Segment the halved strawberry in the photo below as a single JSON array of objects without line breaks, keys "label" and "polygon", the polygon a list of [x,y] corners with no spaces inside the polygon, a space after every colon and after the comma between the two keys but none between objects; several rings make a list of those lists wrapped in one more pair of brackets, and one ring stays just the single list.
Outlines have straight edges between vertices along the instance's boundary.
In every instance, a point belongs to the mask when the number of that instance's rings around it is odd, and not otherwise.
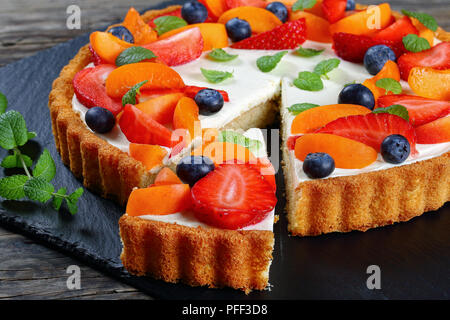
[{"label": "halved strawberry", "polygon": [[346,15],[346,10],[347,0],[324,0],[322,3],[322,9],[325,16],[327,20],[331,23],[335,23]]},{"label": "halved strawberry", "polygon": [[297,139],[303,135],[293,135],[289,137],[286,143],[288,150],[290,150],[290,151],[295,149],[295,144]]},{"label": "halved strawberry", "polygon": [[414,126],[419,126],[450,114],[450,102],[431,99],[418,96],[408,95],[386,95],[379,98],[377,102],[377,108],[384,108],[393,105],[401,105],[407,108],[409,113],[410,123]]},{"label": "halved strawberry", "polygon": [[143,47],[152,51],[155,55],[169,66],[181,65],[194,60],[201,56],[203,49],[203,38],[199,28],[191,28],[162,40],[159,40],[144,46]]},{"label": "halved strawberry", "polygon": [[[199,91],[203,89],[207,89],[207,87],[188,86],[186,86],[184,90],[184,94],[188,97],[194,99],[196,95]],[[227,92],[223,90],[219,90],[215,89],[217,91],[221,94],[225,102],[229,102],[229,97]]]},{"label": "halved strawberry", "polygon": [[443,42],[427,50],[415,53],[410,52],[403,55],[398,58],[398,65],[400,70],[401,76],[403,80],[407,81],[411,69],[415,67],[430,67],[439,70],[450,69],[450,42]]},{"label": "halved strawberry", "polygon": [[412,23],[409,17],[404,16],[386,28],[377,32],[373,37],[374,39],[378,39],[396,41],[402,41],[403,37],[409,34],[414,34],[418,35],[419,33]]},{"label": "halved strawberry", "polygon": [[122,109],[122,104],[120,100],[113,99],[107,95],[105,87],[105,81],[108,76],[115,68],[114,66],[106,64],[102,64],[91,68],[86,68],[78,72],[73,79],[73,85],[75,94],[79,102],[88,108],[99,106],[109,110],[116,116]]},{"label": "halved strawberry", "polygon": [[277,202],[277,199],[270,183],[265,180],[258,170],[250,165],[244,164],[222,164],[217,167],[205,177],[199,180],[191,190],[194,214],[199,220],[212,226],[224,229],[239,229],[262,221],[274,208]]},{"label": "halved strawberry", "polygon": [[399,116],[386,113],[374,114],[373,112],[365,115],[358,115],[341,118],[331,122],[316,131],[316,133],[325,133],[332,134],[355,140],[370,146],[379,152],[383,140],[388,136],[394,134],[399,134],[403,136],[409,141],[412,155],[413,154],[417,153],[415,146],[416,144],[416,136],[414,127],[408,122]]},{"label": "halved strawberry", "polygon": [[336,54],[343,59],[349,61],[358,63],[363,61],[364,56],[367,50],[371,47],[377,45],[383,44],[391,48],[398,57],[404,53],[405,49],[402,41],[396,41],[381,39],[376,39],[366,35],[356,35],[348,33],[343,33],[339,32],[334,34],[333,35],[333,48]]},{"label": "halved strawberry", "polygon": [[275,50],[292,49],[296,48],[306,40],[306,23],[304,18],[297,20],[288,22],[269,31],[264,32],[234,43],[231,47],[239,49],[248,49],[271,50]]},{"label": "halved strawberry", "polygon": [[426,124],[416,128],[417,142],[423,144],[430,144],[450,142],[450,117],[445,117]]},{"label": "halved strawberry", "polygon": [[174,10],[157,16],[151,19],[148,23],[152,28],[156,28],[156,26],[154,22],[154,20],[163,16],[173,16],[177,17],[182,18],[181,12],[181,8],[179,8]]},{"label": "halved strawberry", "polygon": [[92,55],[91,61],[93,62],[95,66],[102,64],[107,64],[107,62],[102,59],[95,51],[92,46],[93,45],[89,45],[89,49]]},{"label": "halved strawberry", "polygon": [[261,8],[265,8],[267,4],[268,3],[263,0],[226,0],[226,4],[229,10],[237,7],[246,6],[252,6]]}]

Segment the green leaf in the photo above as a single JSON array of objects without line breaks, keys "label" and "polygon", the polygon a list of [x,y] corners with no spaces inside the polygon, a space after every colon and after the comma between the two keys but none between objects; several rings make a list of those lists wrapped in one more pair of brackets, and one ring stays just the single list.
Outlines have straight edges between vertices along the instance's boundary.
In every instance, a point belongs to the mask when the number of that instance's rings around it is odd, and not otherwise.
[{"label": "green leaf", "polygon": [[0,197],[10,200],[17,200],[21,199],[25,197],[24,189],[24,185],[25,185],[29,178],[25,175],[14,175],[0,179]]},{"label": "green leaf", "polygon": [[309,103],[298,103],[300,104],[295,104],[289,107],[288,109],[293,115],[297,115],[304,111],[308,110],[312,108],[318,107],[320,105]]},{"label": "green leaf", "polygon": [[53,208],[57,211],[59,211],[67,191],[66,188],[60,188],[56,193],[53,198],[52,200],[52,204]]},{"label": "green leaf", "polygon": [[151,50],[141,47],[136,46],[138,47],[131,47],[121,52],[117,57],[115,62],[116,66],[120,66],[128,64],[137,63],[142,61],[145,60],[151,59],[156,57],[156,56]]},{"label": "green leaf", "polygon": [[[8,168],[23,168],[22,161],[21,163],[20,156],[16,153],[12,154],[14,155],[10,155],[4,158],[0,165],[1,167]],[[33,163],[32,159],[28,156],[22,154],[21,156],[24,162],[27,167],[31,167]]]},{"label": "green leaf", "polygon": [[163,16],[158,18],[157,18],[152,22],[154,22],[156,26],[155,30],[157,31],[159,36],[169,31],[183,27],[187,25],[187,22],[183,19],[179,17],[173,16]]},{"label": "green leaf", "polygon": [[324,51],[324,49],[320,50],[318,50],[310,48],[304,48],[301,46],[294,52],[298,55],[302,57],[311,57],[319,55]]},{"label": "green leaf", "polygon": [[408,34],[402,38],[402,41],[406,49],[407,50],[411,52],[420,52],[431,48],[429,42],[424,38],[418,37],[417,35],[413,34]]},{"label": "green leaf", "polygon": [[27,134],[28,140],[30,140],[36,137],[38,135],[34,132],[28,132]]},{"label": "green leaf", "polygon": [[271,56],[269,55],[258,58],[256,62],[257,63],[257,67],[263,72],[269,72],[273,70],[278,64],[281,60],[288,52],[289,51],[281,51]]},{"label": "green leaf", "polygon": [[324,60],[319,63],[314,69],[314,73],[318,74],[320,76],[325,76],[326,80],[330,78],[326,75],[334,69],[338,67],[340,63],[340,60],[336,58],[332,58],[330,59]]},{"label": "green leaf", "polygon": [[135,85],[123,96],[122,101],[122,105],[124,106],[127,104],[136,104],[136,97],[139,93],[140,95],[140,88],[149,81],[147,80],[145,80]]},{"label": "green leaf", "polygon": [[227,130],[225,131],[221,131],[218,140],[221,142],[227,142],[241,145],[247,148],[251,151],[256,153],[260,149],[262,145],[261,141],[253,139],[251,139],[239,133],[234,131]]},{"label": "green leaf", "polygon": [[387,94],[390,92],[392,92],[394,94],[398,94],[402,93],[402,88],[400,82],[394,79],[390,78],[384,78],[376,81],[376,86],[378,87],[386,90],[385,94]]},{"label": "green leaf", "polygon": [[69,210],[69,211],[72,215],[76,214],[78,210],[77,203],[79,199],[82,195],[84,191],[83,188],[78,188],[78,189],[73,192],[73,193],[68,196],[70,197],[65,198],[67,206],[68,206]]},{"label": "green leaf", "polygon": [[203,75],[209,82],[214,83],[219,83],[229,78],[233,77],[233,74],[229,72],[212,70],[209,70],[202,68],[201,67],[201,71]]},{"label": "green leaf", "polygon": [[48,150],[46,149],[45,149],[37,162],[35,167],[33,170],[33,176],[36,178],[40,177],[49,182],[53,179],[56,173],[56,167],[54,161],[51,156]]},{"label": "green leaf", "polygon": [[31,178],[25,183],[24,188],[25,196],[32,200],[38,201],[44,203],[51,199],[53,195],[52,194],[54,191],[54,186],[44,179],[40,177],[35,178]]},{"label": "green leaf", "polygon": [[213,59],[211,60],[223,62],[234,60],[239,56],[237,54],[235,55],[227,53],[225,50],[221,49],[215,49],[209,53],[208,54],[208,58]]},{"label": "green leaf", "polygon": [[6,109],[7,109],[8,103],[6,96],[2,93],[0,91],[0,114],[1,114],[5,113]]},{"label": "green leaf", "polygon": [[435,18],[428,14],[424,13],[413,12],[405,10],[402,10],[402,13],[407,16],[415,18],[421,22],[424,26],[433,31],[437,31],[438,25],[435,19]]},{"label": "green leaf", "polygon": [[378,108],[373,111],[373,113],[377,114],[382,113],[386,113],[396,115],[403,118],[404,120],[409,121],[409,114],[407,108],[401,105],[391,105],[391,106],[384,108]]},{"label": "green leaf", "polygon": [[294,80],[294,84],[297,88],[308,91],[319,91],[323,89],[323,84],[322,80],[318,74],[311,72],[305,71],[299,73],[298,78]]},{"label": "green leaf", "polygon": [[307,9],[314,7],[317,1],[315,0],[297,0],[292,7],[292,11],[297,11]]},{"label": "green leaf", "polygon": [[14,148],[20,146],[24,145],[28,140],[28,132],[26,126],[25,121],[23,117],[19,112],[13,110],[7,112],[0,115],[0,146],[5,149],[9,150]]}]

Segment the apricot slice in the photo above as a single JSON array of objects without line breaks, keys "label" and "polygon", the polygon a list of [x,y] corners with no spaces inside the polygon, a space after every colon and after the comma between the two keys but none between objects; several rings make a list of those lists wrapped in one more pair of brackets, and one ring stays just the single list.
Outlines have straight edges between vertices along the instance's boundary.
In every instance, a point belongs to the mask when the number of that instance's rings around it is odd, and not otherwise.
[{"label": "apricot slice", "polygon": [[359,105],[345,104],[336,104],[334,105],[329,105],[317,107],[304,111],[297,115],[294,119],[291,126],[291,134],[308,133],[314,132],[314,131],[330,122],[342,117],[353,115],[363,115],[372,112],[367,108]]},{"label": "apricot slice", "polygon": [[117,68],[111,72],[106,80],[106,91],[109,96],[115,98],[122,98],[125,93],[135,85],[145,80],[149,80],[145,85],[141,87],[141,90],[168,89],[179,89],[185,86],[181,76],[175,71],[166,65],[150,62],[142,62],[140,63],[128,64]]},{"label": "apricot slice", "polygon": [[103,60],[109,63],[114,65],[117,57],[120,53],[130,47],[134,45],[125,41],[121,40],[110,33],[96,31],[90,34],[90,42],[93,49],[98,56]]},{"label": "apricot slice", "polygon": [[216,19],[222,15],[228,8],[225,0],[198,0],[205,5],[212,17]]},{"label": "apricot slice", "polygon": [[237,17],[237,18],[245,20],[249,23],[251,27],[252,33],[261,33],[272,30],[276,27],[281,25],[282,23],[273,13],[265,9],[254,7],[244,6],[231,9],[225,12],[219,17],[218,22],[224,24],[225,24],[230,20]]},{"label": "apricot slice", "polygon": [[131,157],[143,163],[147,170],[150,170],[155,167],[162,164],[165,157],[168,153],[166,149],[158,145],[154,145],[142,144],[131,143],[129,147],[129,152]]},{"label": "apricot slice", "polygon": [[202,129],[202,145],[206,146],[208,144],[213,142],[217,140],[219,135],[219,130],[215,128],[206,128]]},{"label": "apricot slice", "polygon": [[351,169],[359,169],[367,166],[377,160],[377,151],[371,147],[357,141],[331,134],[313,133],[315,134],[307,134],[300,137],[296,140],[295,147],[295,155],[297,159],[303,161],[309,153],[323,152],[328,154],[334,159],[336,168]]},{"label": "apricot slice", "polygon": [[[381,79],[386,78],[390,78],[395,80],[400,81],[400,72],[397,64],[393,60],[388,60],[378,74],[371,78],[364,81],[362,84],[371,90],[373,94],[376,101],[380,96],[385,95],[386,91],[385,89],[380,88],[376,86],[376,82]],[[394,94],[389,91],[388,94]]]},{"label": "apricot slice", "polygon": [[231,161],[235,163],[256,163],[257,159],[249,149],[241,145],[227,142],[221,142],[217,141],[209,144],[198,147],[191,153],[194,155],[202,155],[208,157],[217,165],[219,165]]},{"label": "apricot slice", "polygon": [[132,34],[134,38],[134,43],[138,45],[143,44],[147,44],[156,41],[158,37],[157,32],[150,27],[142,18],[139,13],[135,8],[131,7],[128,12],[124,20],[122,25],[128,29]]},{"label": "apricot slice", "polygon": [[417,142],[423,144],[430,144],[450,142],[450,117],[444,117],[428,123],[418,127],[416,127]]},{"label": "apricot slice", "polygon": [[185,184],[173,184],[169,185],[158,185],[142,189],[136,189],[131,192],[126,209],[126,213],[131,216],[150,215],[166,215],[184,211],[190,208],[191,204],[191,195],[189,185]]},{"label": "apricot slice", "polygon": [[427,98],[435,99],[440,100],[450,100],[450,69],[444,70],[436,70],[431,68],[425,67],[416,67],[411,69],[408,79],[408,82],[412,90],[418,95]]},{"label": "apricot slice", "polygon": [[182,184],[182,182],[174,172],[170,169],[166,167],[165,167],[158,173],[155,179],[154,184],[155,185],[163,185],[178,184]]},{"label": "apricot slice", "polygon": [[152,98],[134,106],[150,116],[156,121],[162,124],[167,124],[172,122],[175,108],[178,102],[184,95],[183,93],[173,93]]},{"label": "apricot slice", "polygon": [[429,42],[431,48],[434,44],[434,32],[426,27],[415,18],[410,17],[410,19],[415,28],[419,31],[419,37],[424,38]]},{"label": "apricot slice", "polygon": [[329,30],[330,24],[326,19],[304,11],[297,11],[291,13],[289,19],[290,21],[297,20],[301,18],[305,18],[306,24],[306,39],[319,42],[326,43],[331,43],[332,39],[331,34]]},{"label": "apricot slice", "polygon": [[197,105],[193,99],[186,97],[182,97],[178,102],[175,109],[173,117],[173,129],[188,129],[191,139],[195,137],[196,135],[200,135],[201,133],[199,117],[199,110]]}]

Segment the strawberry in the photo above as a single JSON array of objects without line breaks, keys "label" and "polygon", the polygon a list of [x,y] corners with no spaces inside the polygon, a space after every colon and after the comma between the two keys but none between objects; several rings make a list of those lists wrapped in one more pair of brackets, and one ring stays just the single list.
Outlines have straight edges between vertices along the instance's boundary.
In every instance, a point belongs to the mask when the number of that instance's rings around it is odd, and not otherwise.
[{"label": "strawberry", "polygon": [[336,54],[343,59],[349,61],[358,63],[362,62],[365,54],[367,50],[371,47],[376,45],[383,44],[391,48],[398,57],[406,51],[402,42],[403,41],[396,41],[381,39],[375,39],[369,36],[363,35],[357,35],[346,33],[339,32],[334,34],[333,35],[333,48]]},{"label": "strawberry", "polygon": [[102,59],[95,51],[91,45],[89,45],[89,49],[92,55],[91,61],[93,62],[95,66],[102,64],[107,64],[107,62]]},{"label": "strawberry", "polygon": [[450,142],[450,117],[444,117],[446,118],[441,118],[416,128],[417,142],[423,144],[430,144]]},{"label": "strawberry", "polygon": [[182,18],[181,12],[181,8],[179,8],[174,10],[157,16],[151,19],[148,23],[152,29],[156,28],[156,26],[154,22],[154,20],[163,16],[173,16],[177,17]]},{"label": "strawberry", "polygon": [[427,123],[450,114],[450,102],[431,99],[418,96],[406,95],[386,95],[379,98],[377,102],[377,108],[384,108],[393,105],[401,105],[407,108],[408,110],[410,122],[413,126],[420,126]]},{"label": "strawberry", "polygon": [[[187,85],[184,89],[184,94],[188,97],[192,99],[194,99],[196,95],[199,91],[203,89],[207,89],[207,87],[188,86]],[[229,97],[227,92],[223,90],[219,90],[215,89],[216,90],[221,94],[225,102],[229,102]]]},{"label": "strawberry", "polygon": [[301,135],[294,135],[289,137],[286,143],[288,150],[290,150],[290,151],[295,149],[295,145],[296,141]]},{"label": "strawberry", "polygon": [[232,9],[237,7],[246,6],[252,6],[261,8],[265,8],[267,4],[268,3],[263,0],[227,0],[225,1],[228,8],[228,9]]},{"label": "strawberry", "polygon": [[414,26],[408,16],[404,16],[404,17],[398,20],[389,26],[384,29],[377,32],[372,38],[376,39],[395,41],[402,41],[403,37],[409,34],[414,34],[419,35],[418,30]]},{"label": "strawberry", "polygon": [[400,68],[401,78],[407,82],[410,71],[413,67],[430,67],[439,70],[450,69],[450,42],[443,42],[427,50],[415,53],[410,52],[403,55],[399,57],[398,62],[399,70]]},{"label": "strawberry", "polygon": [[206,176],[198,181],[191,190],[193,210],[197,219],[212,226],[224,229],[237,229],[258,223],[264,219],[275,207],[277,200],[274,192],[270,183],[265,180],[258,170],[247,164],[223,164],[218,166]]},{"label": "strawberry", "polygon": [[249,49],[272,50],[295,49],[306,40],[306,26],[305,19],[303,18],[297,20],[288,22],[269,31],[264,32],[234,43],[231,47],[239,49]]},{"label": "strawberry", "polygon": [[322,9],[324,14],[326,18],[330,23],[334,23],[346,16],[346,12],[347,0],[324,0],[322,3]]},{"label": "strawberry", "polygon": [[403,136],[409,141],[412,154],[418,153],[415,148],[416,140],[415,129],[411,124],[399,116],[386,113],[374,114],[373,112],[365,115],[357,115],[340,118],[329,123],[315,132],[332,134],[355,140],[370,146],[379,152],[383,140],[388,136],[394,134],[399,134]]},{"label": "strawberry", "polygon": [[78,72],[73,79],[73,85],[75,94],[79,102],[88,108],[99,106],[109,110],[116,116],[122,109],[122,104],[120,100],[113,99],[107,95],[105,87],[105,80],[108,76],[115,68],[114,66],[106,64],[102,64],[91,68],[86,68]]},{"label": "strawberry", "polygon": [[203,38],[199,28],[191,28],[164,39],[145,45],[143,47],[152,51],[155,55],[169,66],[181,65],[194,60],[201,56],[203,49]]}]

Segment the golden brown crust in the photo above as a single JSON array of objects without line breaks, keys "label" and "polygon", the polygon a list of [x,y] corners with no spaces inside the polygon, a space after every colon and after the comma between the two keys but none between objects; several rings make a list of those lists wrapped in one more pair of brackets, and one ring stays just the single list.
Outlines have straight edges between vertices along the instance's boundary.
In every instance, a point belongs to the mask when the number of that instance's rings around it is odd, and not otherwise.
[{"label": "golden brown crust", "polygon": [[190,227],[174,224],[148,220],[124,215],[119,219],[120,233],[123,244],[123,249],[121,257],[124,267],[131,273],[135,275],[149,275],[155,278],[174,283],[179,281],[194,286],[222,287],[226,286],[242,290],[247,293],[254,289],[262,291],[268,284],[268,273],[272,257],[274,238],[273,231],[247,231],[225,230],[213,228]]}]

